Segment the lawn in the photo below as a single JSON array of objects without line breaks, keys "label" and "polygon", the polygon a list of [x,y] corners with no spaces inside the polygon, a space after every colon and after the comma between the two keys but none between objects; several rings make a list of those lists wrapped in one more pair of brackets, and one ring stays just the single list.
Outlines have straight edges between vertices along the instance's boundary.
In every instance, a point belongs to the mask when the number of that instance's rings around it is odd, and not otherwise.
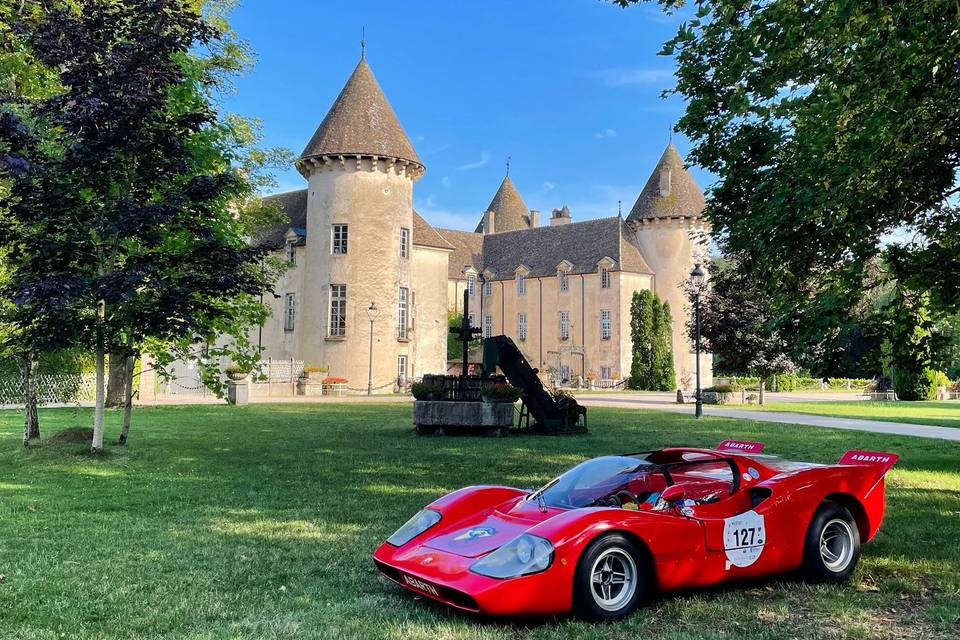
[{"label": "lawn", "polygon": [[742,407],[770,411],[781,411],[841,417],[952,427],[960,427],[960,401],[919,402],[885,401],[841,401],[837,402],[806,402],[770,403],[760,407],[747,406]]},{"label": "lawn", "polygon": [[[284,405],[235,408],[207,406],[137,409],[130,446],[91,460],[80,445],[44,445],[25,451],[19,446],[20,414],[0,412],[0,575],[0,637],[13,639],[216,638],[479,638],[519,640],[562,637],[599,639],[956,638],[960,625],[960,444],[713,418],[697,422],[688,416],[636,410],[590,409],[591,435],[570,437],[416,438],[409,427],[409,405]],[[890,475],[888,518],[877,540],[868,546],[850,586],[811,586],[786,578],[662,597],[621,623],[596,626],[563,619],[520,625],[477,619],[417,600],[376,577],[370,558],[373,549],[417,508],[448,491],[469,483],[539,484],[587,456],[675,444],[712,445],[727,436],[764,440],[772,452],[829,463],[854,446],[899,452],[905,459]],[[41,416],[46,434],[91,420],[87,410],[47,410]],[[116,439],[119,415],[109,414],[108,437]]]}]

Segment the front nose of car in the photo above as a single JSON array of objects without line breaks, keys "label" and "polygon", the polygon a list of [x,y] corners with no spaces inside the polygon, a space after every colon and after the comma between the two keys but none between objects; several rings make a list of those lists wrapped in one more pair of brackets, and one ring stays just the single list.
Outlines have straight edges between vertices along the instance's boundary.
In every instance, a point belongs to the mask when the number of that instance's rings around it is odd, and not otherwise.
[{"label": "front nose of car", "polygon": [[379,572],[393,582],[410,591],[466,611],[491,615],[549,615],[567,612],[570,607],[569,589],[561,586],[565,581],[562,577],[552,574],[552,570],[533,575],[509,579],[494,579],[474,573],[469,568],[478,558],[470,558],[420,545],[413,545],[409,548],[399,548],[384,544],[374,553],[374,562]]}]

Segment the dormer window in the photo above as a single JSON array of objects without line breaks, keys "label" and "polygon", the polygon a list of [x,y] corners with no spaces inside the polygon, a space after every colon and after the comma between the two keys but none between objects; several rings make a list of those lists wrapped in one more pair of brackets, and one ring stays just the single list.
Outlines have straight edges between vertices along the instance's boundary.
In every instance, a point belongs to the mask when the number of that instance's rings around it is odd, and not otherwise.
[{"label": "dormer window", "polygon": [[600,272],[601,288],[605,289],[609,289],[611,281],[610,274],[610,268],[603,266],[600,268]]},{"label": "dormer window", "polygon": [[292,240],[288,240],[285,245],[286,251],[286,258],[287,262],[291,265],[296,265],[296,250],[294,242]]},{"label": "dormer window", "polygon": [[523,273],[519,273],[516,275],[517,293],[518,296],[524,296],[526,293],[526,286],[525,277]]},{"label": "dormer window", "polygon": [[568,273],[563,270],[558,271],[558,276],[559,290],[562,292],[568,291],[569,287],[569,282]]},{"label": "dormer window", "polygon": [[467,274],[467,285],[468,293],[471,297],[475,295],[476,283],[476,277],[472,274]]}]

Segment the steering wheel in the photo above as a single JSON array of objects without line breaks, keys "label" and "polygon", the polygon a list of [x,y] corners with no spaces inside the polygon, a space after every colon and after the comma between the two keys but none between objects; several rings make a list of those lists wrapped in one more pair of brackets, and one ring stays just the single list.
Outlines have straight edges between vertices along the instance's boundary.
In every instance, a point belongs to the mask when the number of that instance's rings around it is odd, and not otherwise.
[{"label": "steering wheel", "polygon": [[621,490],[617,492],[616,497],[621,506],[628,503],[632,503],[638,506],[640,505],[640,501],[637,495],[627,490]]}]

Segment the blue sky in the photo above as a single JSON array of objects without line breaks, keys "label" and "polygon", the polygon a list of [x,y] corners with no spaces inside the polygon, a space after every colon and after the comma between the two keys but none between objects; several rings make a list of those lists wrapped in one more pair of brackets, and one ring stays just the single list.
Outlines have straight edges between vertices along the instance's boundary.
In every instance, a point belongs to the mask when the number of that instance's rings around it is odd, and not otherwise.
[{"label": "blue sky", "polygon": [[[673,60],[656,55],[664,41],[674,34],[682,16],[665,16],[654,3],[624,10],[600,0],[496,1],[333,2],[317,0],[245,0],[233,14],[233,26],[252,46],[258,57],[256,69],[238,82],[237,93],[226,100],[226,109],[263,120],[266,146],[285,146],[299,155],[359,60],[361,29],[366,27],[367,59],[428,171],[414,188],[414,206],[434,225],[473,230],[503,177],[507,155],[512,157],[510,174],[528,205],[545,219],[553,208],[568,205],[575,220],[614,215],[620,199],[626,216],[667,142],[669,126],[682,114],[683,103],[675,97],[665,100],[659,94],[673,85]],[[292,169],[277,176],[280,191],[304,187],[304,180]],[[703,188],[711,183],[710,175],[694,168],[694,176]],[[688,151],[687,140],[673,136],[680,153]]]}]

